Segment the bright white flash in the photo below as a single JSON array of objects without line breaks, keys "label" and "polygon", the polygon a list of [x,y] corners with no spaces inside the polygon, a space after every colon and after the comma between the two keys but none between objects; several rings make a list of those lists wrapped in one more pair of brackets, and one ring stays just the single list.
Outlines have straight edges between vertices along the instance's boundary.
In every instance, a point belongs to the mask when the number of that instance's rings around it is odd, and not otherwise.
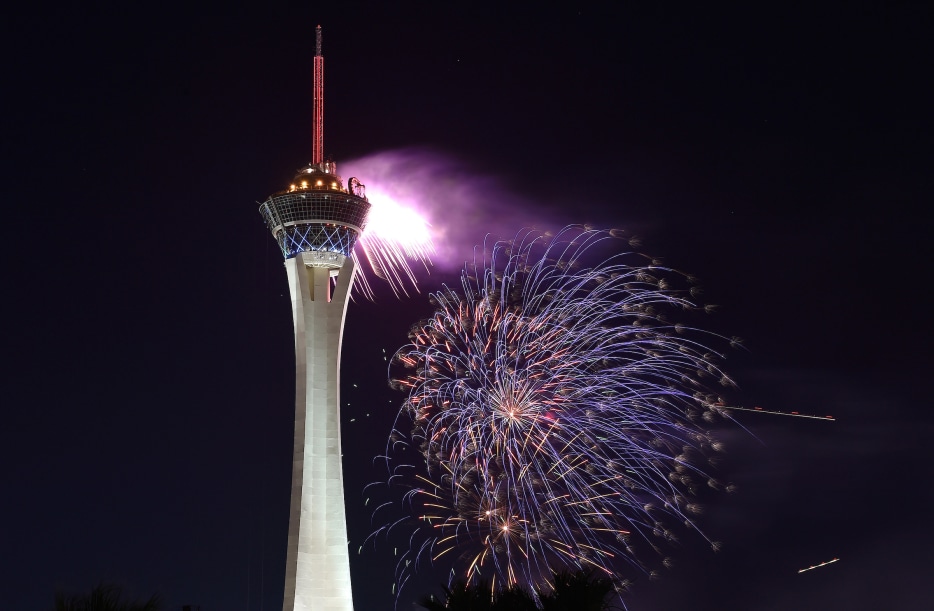
[{"label": "bright white flash", "polygon": [[[376,275],[387,281],[396,295],[408,294],[405,285],[409,284],[417,290],[417,279],[412,268],[412,263],[419,263],[427,269],[434,251],[429,224],[415,209],[377,189],[370,189],[367,193],[371,208],[366,228],[358,244],[357,255],[366,260]],[[363,277],[361,290],[371,298],[372,291]]]}]

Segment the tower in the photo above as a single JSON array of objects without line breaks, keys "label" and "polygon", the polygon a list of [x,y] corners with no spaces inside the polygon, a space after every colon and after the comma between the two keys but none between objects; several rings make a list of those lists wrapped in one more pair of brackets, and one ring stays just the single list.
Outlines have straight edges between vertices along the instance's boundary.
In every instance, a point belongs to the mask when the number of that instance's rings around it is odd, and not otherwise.
[{"label": "tower", "polygon": [[348,611],[353,609],[342,477],[339,400],[341,342],[348,299],[356,272],[352,251],[365,226],[370,207],[362,183],[351,177],[345,188],[333,162],[323,160],[323,58],[321,54],[321,26],[316,27],[316,54],[314,60],[313,162],[298,171],[289,187],[268,197],[258,208],[283,253],[292,302],[296,361],[296,402],[291,495],[284,605],[283,610]]}]

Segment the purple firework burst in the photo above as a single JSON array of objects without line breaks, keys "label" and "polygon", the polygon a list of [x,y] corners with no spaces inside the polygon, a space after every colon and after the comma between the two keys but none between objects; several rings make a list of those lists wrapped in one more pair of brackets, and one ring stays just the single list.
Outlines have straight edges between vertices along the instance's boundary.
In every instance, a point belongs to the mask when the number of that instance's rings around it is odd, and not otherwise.
[{"label": "purple firework burst", "polygon": [[704,427],[723,413],[722,400],[711,387],[734,385],[718,364],[723,355],[707,347],[704,340],[722,338],[673,322],[675,313],[705,308],[696,303],[692,278],[634,252],[599,257],[600,252],[629,245],[617,233],[568,227],[552,237],[529,231],[484,251],[462,274],[460,291],[449,287],[432,295],[436,313],[412,328],[410,342],[395,354],[393,384],[408,393],[390,440],[390,454],[417,451],[417,463],[394,468],[412,485],[405,499],[417,519],[411,547],[399,563],[398,580],[403,585],[421,560],[451,560],[452,578],[542,586],[560,569],[601,570],[621,581],[622,567],[646,568],[633,549],[645,544],[660,554],[676,522],[700,533],[695,521],[700,488],[721,486],[704,471],[707,456],[721,447]]}]

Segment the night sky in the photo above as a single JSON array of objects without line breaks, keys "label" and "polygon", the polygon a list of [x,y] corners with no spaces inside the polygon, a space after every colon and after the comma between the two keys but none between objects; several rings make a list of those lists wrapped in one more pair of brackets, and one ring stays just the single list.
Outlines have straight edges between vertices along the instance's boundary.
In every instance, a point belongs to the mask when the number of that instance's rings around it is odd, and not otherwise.
[{"label": "night sky", "polygon": [[[710,498],[702,524],[724,548],[716,553],[688,531],[670,553],[676,565],[656,582],[638,575],[626,603],[632,611],[680,609],[932,609],[934,599],[931,379],[930,244],[927,207],[932,203],[932,10],[927,3],[750,3],[748,8],[595,2],[503,9],[492,3],[455,5],[333,2],[274,8],[183,8],[164,3],[38,5],[7,10],[4,20],[3,222],[4,302],[0,609],[49,610],[55,590],[86,591],[101,581],[121,584],[139,598],[159,591],[172,611],[187,603],[208,611],[279,610],[283,591],[294,410],[293,331],[283,261],[256,208],[310,160],[314,26],[323,25],[326,64],[325,149],[345,178],[355,174],[373,190],[381,180],[407,185],[443,239],[435,268],[420,271],[420,294],[400,299],[376,282],[376,301],[350,304],[344,341],[342,407],[345,486],[356,609],[392,609],[393,541],[356,552],[373,529],[363,487],[385,476],[372,459],[382,451],[402,396],[387,387],[385,358],[405,342],[409,326],[432,311],[426,294],[450,279],[483,236],[509,237],[524,227],[558,228],[570,222],[625,229],[641,237],[643,250],[701,278],[705,299],[721,307],[703,323],[712,331],[745,340],[724,365],[741,386],[730,398],[738,404],[836,417],[835,423],[749,413],[721,432],[728,450],[719,478],[736,483],[737,492]],[[438,587],[448,567],[440,566],[399,598],[399,609]],[[799,575],[797,570],[834,558],[840,561]]]}]

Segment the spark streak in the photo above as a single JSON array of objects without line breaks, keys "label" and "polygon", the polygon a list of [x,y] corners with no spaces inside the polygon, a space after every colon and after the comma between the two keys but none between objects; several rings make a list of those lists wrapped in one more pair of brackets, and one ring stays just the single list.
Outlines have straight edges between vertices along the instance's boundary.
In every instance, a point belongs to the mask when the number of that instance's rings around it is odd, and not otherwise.
[{"label": "spark streak", "polygon": [[799,574],[804,572],[823,567],[828,565],[839,561],[839,558],[833,558],[833,559],[802,569],[797,571]]},{"label": "spark streak", "polygon": [[760,407],[746,408],[747,407],[718,405],[717,407],[728,410],[749,412],[803,418],[830,421],[837,421],[834,417],[829,415],[823,416],[808,414],[802,414],[796,411],[788,411],[766,410]]}]

